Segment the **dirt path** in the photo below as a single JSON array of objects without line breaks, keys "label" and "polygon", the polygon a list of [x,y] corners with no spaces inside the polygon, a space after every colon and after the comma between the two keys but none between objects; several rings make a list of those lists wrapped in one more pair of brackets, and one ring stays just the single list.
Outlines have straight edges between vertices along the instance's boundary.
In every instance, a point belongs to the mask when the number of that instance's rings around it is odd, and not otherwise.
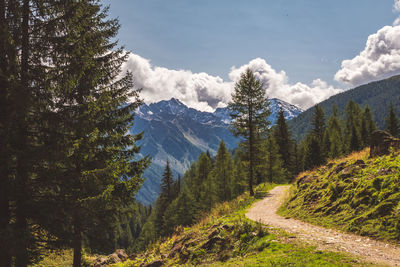
[{"label": "dirt path", "polygon": [[368,238],[336,231],[313,225],[294,219],[286,219],[276,214],[277,210],[284,200],[287,195],[290,186],[277,186],[269,192],[269,194],[262,200],[254,204],[246,214],[249,219],[269,225],[273,227],[280,228],[293,235],[297,238],[310,244],[316,245],[321,250],[325,250],[352,253],[357,256],[363,257],[370,261],[377,263],[381,263],[396,266],[400,266],[400,247],[396,247],[386,243],[373,240]]}]

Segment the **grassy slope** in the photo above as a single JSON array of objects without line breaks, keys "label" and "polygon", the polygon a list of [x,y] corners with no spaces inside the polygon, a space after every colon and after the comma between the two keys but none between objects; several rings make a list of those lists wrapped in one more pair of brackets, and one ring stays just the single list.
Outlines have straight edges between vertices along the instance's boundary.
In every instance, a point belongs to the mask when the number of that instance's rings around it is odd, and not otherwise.
[{"label": "grassy slope", "polygon": [[[244,194],[235,200],[228,203],[220,204],[206,217],[199,223],[191,227],[180,229],[177,234],[154,245],[148,250],[134,259],[115,265],[119,267],[136,266],[162,259],[167,266],[182,265],[194,265],[231,266],[325,266],[352,266],[359,265],[366,266],[365,263],[361,264],[352,258],[338,253],[319,251],[312,247],[297,243],[290,242],[285,233],[277,231],[269,233],[266,227],[245,218],[245,212],[256,199]],[[262,198],[272,186],[263,185],[257,188],[258,198]],[[213,237],[215,242],[213,245],[208,245]],[[171,251],[181,251],[175,253]]]},{"label": "grassy slope", "polygon": [[[307,175],[311,182],[298,185],[294,187],[288,200],[281,208],[279,213],[284,216],[299,218],[308,222],[372,237],[395,242],[400,242],[400,156],[399,152],[386,156],[370,159],[368,149],[362,152],[353,154],[348,157],[331,162],[327,165],[310,172],[299,175],[299,179]],[[360,163],[354,164],[358,160],[363,160],[365,164]],[[346,169],[340,172],[339,164]]]}]

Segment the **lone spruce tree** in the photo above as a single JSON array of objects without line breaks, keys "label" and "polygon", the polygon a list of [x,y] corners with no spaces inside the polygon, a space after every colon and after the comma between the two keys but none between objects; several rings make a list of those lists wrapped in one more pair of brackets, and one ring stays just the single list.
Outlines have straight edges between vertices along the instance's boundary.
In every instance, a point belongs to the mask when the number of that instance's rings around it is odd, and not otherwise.
[{"label": "lone spruce tree", "polygon": [[235,85],[234,92],[232,95],[232,100],[228,106],[232,120],[231,124],[231,128],[234,135],[243,137],[245,143],[249,161],[248,174],[248,186],[250,195],[254,195],[253,187],[254,171],[256,157],[255,148],[257,133],[264,133],[268,130],[269,122],[267,119],[270,114],[269,106],[263,85],[255,76],[250,69],[246,69],[244,73],[242,73],[240,80]]}]

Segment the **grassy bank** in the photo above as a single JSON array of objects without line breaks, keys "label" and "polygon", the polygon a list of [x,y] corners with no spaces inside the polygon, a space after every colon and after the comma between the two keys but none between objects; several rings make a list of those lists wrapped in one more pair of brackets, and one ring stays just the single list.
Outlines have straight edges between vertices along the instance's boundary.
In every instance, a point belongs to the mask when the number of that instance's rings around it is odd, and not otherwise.
[{"label": "grassy bank", "polygon": [[372,237],[377,239],[388,240],[396,243],[400,242],[400,156],[399,151],[383,157],[369,158],[369,151],[365,150],[341,159],[330,162],[326,165],[309,172],[299,175],[296,185],[292,189],[290,197],[278,212],[282,215],[301,219],[312,223]]}]

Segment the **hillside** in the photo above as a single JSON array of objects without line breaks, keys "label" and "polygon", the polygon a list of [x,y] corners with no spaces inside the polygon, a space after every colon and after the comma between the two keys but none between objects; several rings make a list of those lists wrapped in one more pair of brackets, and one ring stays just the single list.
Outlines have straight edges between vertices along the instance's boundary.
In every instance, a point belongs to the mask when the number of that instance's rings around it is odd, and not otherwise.
[{"label": "hillside", "polygon": [[322,167],[300,175],[288,201],[281,209],[281,215],[302,219],[311,223],[346,231],[383,240],[388,240],[398,244],[400,240],[400,177],[400,152],[395,152],[385,156],[370,159],[368,149],[362,152],[353,154],[345,158],[333,161]]},{"label": "hillside", "polygon": [[[392,102],[397,113],[400,115],[400,76],[394,76],[394,77],[360,86],[342,93],[335,95],[320,103],[324,110],[327,118],[328,118],[332,111],[332,105],[335,104],[338,106],[340,112],[343,112],[345,107],[349,100],[353,99],[358,104],[362,106],[369,105],[372,109],[374,118],[379,129],[383,129],[385,126],[385,119],[389,111],[389,104]],[[311,125],[310,123],[313,112],[313,108],[310,108],[289,122],[289,125],[294,138],[301,140],[310,129]]]},{"label": "hillside", "polygon": [[282,231],[270,228],[249,220],[244,215],[251,204],[265,196],[268,190],[274,186],[262,185],[256,189],[256,198],[250,197],[247,193],[230,202],[226,202],[218,205],[202,220],[198,224],[184,228],[178,228],[176,233],[172,237],[159,241],[143,253],[131,256],[129,260],[115,265],[119,267],[142,266],[174,266],[180,265],[233,266],[253,266],[257,265],[274,266],[370,266],[354,258],[338,253],[321,251],[313,247],[297,241]]},{"label": "hillside", "polygon": [[[144,204],[152,204],[158,195],[161,175],[166,163],[167,158],[169,160],[175,177],[179,174],[183,176],[184,173],[199,156],[201,152],[209,151],[211,155],[215,155],[221,140],[223,139],[229,150],[234,149],[238,143],[238,139],[234,137],[228,129],[230,118],[227,108],[219,108],[213,113],[199,111],[188,107],[176,99],[173,98],[168,101],[162,101],[148,105],[142,105],[137,111],[135,118],[135,123],[131,131],[134,134],[144,131],[143,139],[138,143],[142,146],[141,155],[150,155],[152,158],[152,164],[144,173],[145,181],[136,198]],[[284,114],[287,119],[291,119],[299,115],[302,111],[300,108],[280,100],[276,99],[270,99],[270,108],[272,113],[269,119],[274,124],[280,108],[284,109]]]}]

